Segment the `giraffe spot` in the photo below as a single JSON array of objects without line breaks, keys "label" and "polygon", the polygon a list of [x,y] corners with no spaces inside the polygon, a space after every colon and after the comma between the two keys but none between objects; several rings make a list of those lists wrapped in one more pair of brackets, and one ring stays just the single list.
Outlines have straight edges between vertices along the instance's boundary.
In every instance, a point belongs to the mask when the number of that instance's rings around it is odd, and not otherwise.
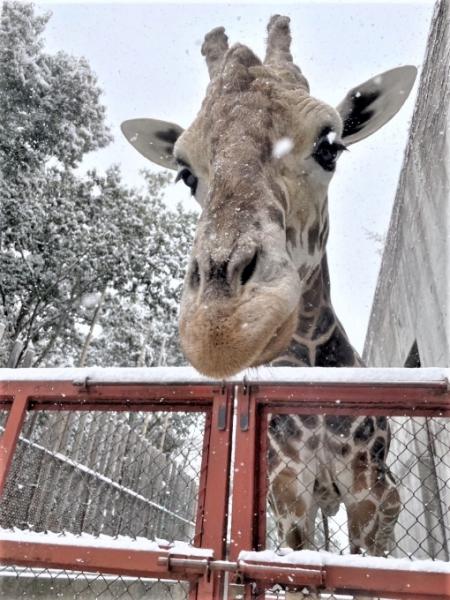
[{"label": "giraffe spot", "polygon": [[378,464],[372,466],[371,473],[371,492],[375,495],[377,499],[381,500],[386,491],[389,487],[386,480],[384,469],[380,468]]},{"label": "giraffe spot", "polygon": [[293,513],[300,518],[305,514],[306,508],[305,501],[299,496],[298,496],[296,483],[297,477],[296,473],[292,469],[286,468],[279,473],[272,482],[271,489],[273,493],[271,495],[275,501],[279,512],[284,513]]},{"label": "giraffe spot", "polygon": [[306,538],[306,532],[299,526],[294,523],[284,537],[286,542],[287,547],[291,548],[296,551],[301,550],[305,548]]},{"label": "giraffe spot", "polygon": [[325,442],[327,447],[337,456],[345,457],[349,454],[351,450],[351,446],[347,443],[343,444],[336,441],[334,439],[326,438]]},{"label": "giraffe spot", "polygon": [[387,428],[387,418],[384,416],[377,416],[376,419],[376,426],[381,429],[384,430],[388,429]]},{"label": "giraffe spot", "polygon": [[390,469],[388,468],[386,472],[387,477],[391,482],[392,484],[397,485],[397,482]]},{"label": "giraffe spot", "polygon": [[401,503],[399,494],[398,490],[394,487],[390,487],[390,488],[386,496],[383,500],[381,507],[384,513],[388,511],[392,511]]},{"label": "giraffe spot", "polygon": [[350,416],[326,415],[325,418],[325,424],[328,429],[336,435],[343,437],[348,437],[350,434],[352,424],[354,420],[354,417]]},{"label": "giraffe spot", "polygon": [[295,419],[289,415],[276,415],[272,417],[269,426],[269,432],[278,442],[282,442],[286,440],[286,438],[293,438],[299,441],[302,437],[302,431],[300,427],[300,423],[296,423]]},{"label": "giraffe spot", "polygon": [[294,356],[298,360],[302,362],[307,366],[311,366],[311,362],[310,358],[309,349],[304,345],[293,339],[290,343],[288,350],[288,353]]},{"label": "giraffe spot", "polygon": [[281,229],[284,229],[284,217],[283,213],[280,209],[275,206],[271,205],[270,204],[267,210],[268,210],[268,215],[270,220],[275,223],[279,225]]},{"label": "giraffe spot", "polygon": [[395,504],[400,501],[398,492],[395,486],[395,481],[393,485],[387,481],[386,476],[390,471],[386,468],[382,468],[378,465],[373,465],[371,472],[371,491],[378,499],[382,501],[385,508],[391,502]]},{"label": "giraffe spot", "polygon": [[323,307],[320,312],[320,315],[313,335],[313,339],[316,339],[322,336],[330,330],[333,326],[335,322],[335,318],[334,313],[330,307]]},{"label": "giraffe spot", "polygon": [[301,335],[307,335],[310,333],[315,321],[315,317],[306,317],[302,316],[299,320],[297,332]]},{"label": "giraffe spot", "polygon": [[380,437],[376,437],[371,447],[370,452],[372,460],[376,462],[384,462],[386,454],[386,443],[384,438]]},{"label": "giraffe spot", "polygon": [[314,434],[306,441],[305,446],[306,444],[307,448],[314,451],[318,448],[320,440],[320,436]]},{"label": "giraffe spot", "polygon": [[260,221],[258,220],[256,221],[255,221],[253,225],[255,230],[257,231],[261,231],[262,230],[262,226]]},{"label": "giraffe spot", "polygon": [[356,503],[349,507],[348,511],[349,521],[349,531],[351,540],[360,538],[362,533],[372,520],[376,512],[376,505],[370,500],[363,500],[360,502]]},{"label": "giraffe spot", "polygon": [[340,453],[343,457],[348,456],[351,450],[351,446],[348,444],[343,444],[340,449]]},{"label": "giraffe spot", "polygon": [[321,288],[319,280],[314,280],[309,288],[303,293],[302,298],[303,305],[305,310],[310,311],[314,309],[319,305],[321,298]]},{"label": "giraffe spot", "polygon": [[374,523],[371,529],[367,534],[364,540],[365,546],[369,553],[374,555],[383,554],[383,551],[377,550],[376,543],[377,534],[379,530],[380,526],[380,520],[379,515],[375,515]]},{"label": "giraffe spot", "polygon": [[366,417],[358,426],[355,430],[353,436],[354,441],[359,444],[366,443],[374,434],[374,423],[372,417]]},{"label": "giraffe spot", "polygon": [[352,366],[354,363],[354,351],[352,347],[349,343],[346,337],[338,327],[336,327],[335,331],[325,343],[319,345],[316,350],[315,366],[332,367]]},{"label": "giraffe spot", "polygon": [[303,281],[306,277],[309,271],[308,267],[304,265],[303,265],[298,269],[298,273],[301,281]]},{"label": "giraffe spot", "polygon": [[314,255],[316,246],[318,245],[319,237],[319,223],[315,222],[310,228],[308,231],[308,252],[310,255]]},{"label": "giraffe spot", "polygon": [[278,454],[275,449],[271,446],[269,446],[267,460],[268,458],[268,464],[269,470],[273,470],[280,464],[281,460]]},{"label": "giraffe spot", "polygon": [[321,248],[324,248],[328,238],[329,230],[329,226],[328,219],[327,219],[324,224],[320,233],[319,238],[319,244]]},{"label": "giraffe spot", "polygon": [[288,227],[286,231],[286,239],[294,248],[297,247],[297,236],[296,231],[293,227]]},{"label": "giraffe spot", "polygon": [[305,427],[309,429],[316,429],[319,423],[319,419],[317,415],[311,415],[303,416],[305,415],[300,415],[300,419],[302,423]]},{"label": "giraffe spot", "polygon": [[357,452],[352,462],[353,482],[352,489],[354,493],[369,489],[369,483],[367,479],[368,461],[368,457],[367,452],[363,451],[364,452]]}]

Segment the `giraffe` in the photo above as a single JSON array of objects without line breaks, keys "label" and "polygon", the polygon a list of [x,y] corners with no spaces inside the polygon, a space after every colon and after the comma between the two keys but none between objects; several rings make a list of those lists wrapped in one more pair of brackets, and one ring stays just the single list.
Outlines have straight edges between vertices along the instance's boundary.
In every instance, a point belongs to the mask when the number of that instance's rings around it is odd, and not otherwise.
[{"label": "giraffe", "polygon": [[[178,125],[154,119],[133,119],[122,123],[122,131],[133,146],[154,163],[177,171],[176,179],[185,182],[201,208],[181,302],[179,325],[182,347],[189,361],[202,373],[222,379],[246,368],[266,364],[309,367],[314,366],[347,367],[364,366],[332,307],[326,250],[329,227],[328,208],[328,187],[342,151],[378,130],[401,108],[414,83],[416,68],[411,66],[394,68],[351,89],[336,109],[310,95],[308,80],[292,58],[289,17],[275,15],[269,20],[266,55],[263,62],[244,44],[230,46],[223,26],[207,33],[202,48],[211,78],[200,111],[191,125],[185,130]],[[401,503],[396,484],[385,461],[389,445],[389,424],[385,417],[271,415],[269,426],[270,501],[278,519],[281,541],[294,549],[314,548],[314,523],[317,510],[332,516],[343,502],[347,511],[351,552],[382,555],[388,552]]]}]

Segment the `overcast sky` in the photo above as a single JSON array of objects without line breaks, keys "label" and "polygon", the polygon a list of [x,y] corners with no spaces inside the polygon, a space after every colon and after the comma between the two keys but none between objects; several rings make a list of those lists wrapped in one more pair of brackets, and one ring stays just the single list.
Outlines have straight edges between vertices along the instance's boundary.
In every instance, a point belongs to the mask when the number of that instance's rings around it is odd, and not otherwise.
[{"label": "overcast sky", "polygon": [[[309,79],[312,94],[336,106],[350,88],[376,74],[402,64],[421,66],[433,7],[433,2],[410,4],[405,2],[389,3],[326,4],[316,1],[285,4],[254,3],[243,5],[236,3],[169,4],[139,3],[38,3],[39,9],[49,9],[54,14],[46,30],[47,50],[64,50],[72,54],[85,56],[96,73],[104,93],[103,100],[115,140],[108,148],[89,156],[85,165],[104,169],[113,163],[120,163],[126,182],[140,186],[139,169],[152,166],[122,138],[119,127],[123,120],[138,117],[153,117],[176,122],[185,127],[192,121],[200,105],[208,81],[207,70],[200,49],[204,34],[220,24],[225,27],[231,43],[239,41],[250,46],[260,57],[264,56],[265,27],[271,14],[279,13],[291,16],[294,59]],[[361,351],[363,344],[380,262],[379,246],[368,232],[383,235],[387,229],[417,89],[416,83],[412,96],[398,115],[384,128],[343,155],[330,188],[331,235],[328,248],[334,305],[354,345]],[[169,192],[168,203],[181,199],[190,206],[192,201],[181,183]]]}]

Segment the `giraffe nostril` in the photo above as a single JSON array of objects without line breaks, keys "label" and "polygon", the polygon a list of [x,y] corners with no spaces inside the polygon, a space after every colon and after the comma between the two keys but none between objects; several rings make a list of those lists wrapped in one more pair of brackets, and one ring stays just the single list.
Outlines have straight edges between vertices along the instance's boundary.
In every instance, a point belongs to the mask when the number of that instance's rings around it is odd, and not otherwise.
[{"label": "giraffe nostril", "polygon": [[246,285],[253,275],[255,271],[258,259],[258,252],[256,251],[251,259],[243,269],[241,273],[240,279],[242,285]]}]

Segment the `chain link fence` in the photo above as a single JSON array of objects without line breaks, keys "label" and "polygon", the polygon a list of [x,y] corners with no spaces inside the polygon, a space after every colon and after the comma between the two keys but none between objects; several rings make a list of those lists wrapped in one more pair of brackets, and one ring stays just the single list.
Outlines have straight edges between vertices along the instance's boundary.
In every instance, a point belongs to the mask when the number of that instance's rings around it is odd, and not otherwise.
[{"label": "chain link fence", "polygon": [[[45,535],[105,537],[111,541],[156,540],[193,542],[205,424],[205,413],[162,412],[29,411],[24,423],[0,508],[0,527]],[[393,530],[392,543],[385,554],[395,557],[448,560],[450,532],[450,423],[440,417],[330,417],[326,425],[324,417],[280,414],[269,416],[269,451],[267,456],[270,482],[267,506],[267,547],[276,550],[288,545],[297,549],[308,547],[340,554],[350,553],[355,536],[344,503],[351,507],[352,494],[367,510],[359,525],[365,528],[377,518],[370,506],[380,481],[390,481],[390,489],[398,490],[400,501],[398,517],[391,514]],[[118,598],[179,599],[188,597],[188,583],[78,572],[16,567],[0,567],[0,597],[5,598],[75,598],[85,600]],[[309,481],[310,503],[316,507],[308,531],[309,539],[301,546],[290,533],[285,514],[296,515],[291,524],[302,521],[306,500],[305,481]],[[378,463],[377,478],[364,462],[369,456]],[[390,440],[388,452],[378,439],[380,428]],[[272,589],[267,598],[285,598],[284,589]],[[7,411],[0,411],[0,432],[4,427]],[[326,480],[327,470],[340,476]],[[325,595],[326,599],[346,597]],[[277,482],[275,475],[284,475]]]},{"label": "chain link fence", "polygon": [[[389,426],[386,437],[391,439],[388,452],[377,436],[376,421],[384,426],[386,419],[382,417],[331,417],[329,423],[315,428],[322,416],[274,415],[269,418],[269,448],[268,455],[270,486],[267,517],[267,547],[275,549],[285,546],[323,550],[345,555],[351,551],[351,538],[358,537],[360,530],[365,530],[370,543],[371,530],[377,527],[374,506],[377,502],[392,502],[385,510],[394,526],[391,541],[383,555],[421,559],[449,560],[450,528],[450,423],[442,418],[425,418],[393,417],[388,420]],[[356,499],[363,510],[357,520],[352,512]],[[399,492],[400,500],[397,520],[395,511],[394,488]],[[359,550],[364,554],[369,549],[363,545]],[[302,524],[301,533],[297,529],[297,522]],[[374,462],[378,465],[375,471],[371,466]]]},{"label": "chain link fence", "polygon": [[[158,412],[36,412],[27,413],[0,507],[0,527],[7,529],[16,528],[28,532],[39,532],[45,542],[45,534],[74,535],[81,541],[87,534],[129,544],[142,538],[169,543],[175,541],[192,542],[194,535],[205,418],[204,413]],[[119,598],[181,599],[187,597],[188,584],[77,572],[43,570],[4,566],[0,571],[1,598],[77,598],[85,600]],[[6,419],[6,411],[2,411],[0,426],[2,432]]]}]

